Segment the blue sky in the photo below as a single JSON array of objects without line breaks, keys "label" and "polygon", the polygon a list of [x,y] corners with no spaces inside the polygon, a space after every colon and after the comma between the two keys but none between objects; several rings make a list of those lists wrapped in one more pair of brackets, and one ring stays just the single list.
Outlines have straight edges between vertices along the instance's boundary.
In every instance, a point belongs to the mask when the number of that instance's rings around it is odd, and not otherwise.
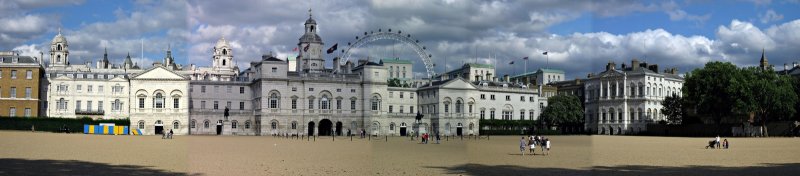
[{"label": "blue sky", "polygon": [[[777,67],[800,59],[800,51],[795,51],[800,41],[800,2],[760,0],[744,1],[592,1],[464,1],[458,0],[426,1],[422,0],[392,1],[363,0],[355,1],[296,1],[286,0],[225,2],[221,1],[124,1],[68,0],[55,2],[39,1],[12,1],[0,6],[0,25],[21,27],[0,30],[0,50],[15,50],[28,54],[49,51],[49,42],[61,26],[70,44],[72,64],[95,60],[102,57],[103,48],[108,47],[113,62],[119,62],[130,51],[135,61],[145,65],[163,58],[167,45],[171,45],[177,61],[182,64],[209,65],[212,46],[223,36],[232,43],[239,66],[246,68],[253,61],[270,52],[282,57],[291,56],[302,31],[302,24],[308,17],[307,9],[312,8],[326,46],[348,43],[355,35],[378,28],[391,28],[403,30],[419,38],[439,64],[437,70],[452,69],[464,62],[475,62],[474,49],[478,47],[478,62],[495,63],[493,55],[498,55],[497,68],[507,74],[522,73],[523,65],[508,65],[509,60],[530,56],[529,71],[545,66],[542,51],[550,51],[550,67],[565,70],[570,78],[584,76],[588,73],[601,71],[606,62],[629,62],[634,58],[644,58],[648,61],[667,67],[677,67],[682,71],[690,71],[708,61],[728,61],[743,66],[755,65],[762,48],[766,49],[771,62]],[[362,58],[402,57],[415,61],[415,72],[424,73],[421,61],[400,42],[379,42],[363,49],[372,51],[361,53]],[[141,39],[145,39],[144,58],[139,57]],[[402,50],[390,56],[375,53],[388,53],[389,48]]]}]

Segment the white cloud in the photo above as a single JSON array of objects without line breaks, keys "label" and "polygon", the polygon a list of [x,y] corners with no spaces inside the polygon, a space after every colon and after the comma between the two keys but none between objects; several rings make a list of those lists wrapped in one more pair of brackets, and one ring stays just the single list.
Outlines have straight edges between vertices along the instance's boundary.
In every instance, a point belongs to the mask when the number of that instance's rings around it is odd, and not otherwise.
[{"label": "white cloud", "polygon": [[44,52],[40,50],[39,50],[37,45],[35,44],[32,44],[28,45],[23,45],[15,47],[11,50],[17,52],[21,55],[23,56],[27,56],[39,58],[41,57],[40,52]]},{"label": "white cloud", "polygon": [[758,15],[761,23],[767,23],[781,20],[785,17],[781,14],[779,14],[774,11],[775,10],[769,9],[764,14],[760,14]]}]

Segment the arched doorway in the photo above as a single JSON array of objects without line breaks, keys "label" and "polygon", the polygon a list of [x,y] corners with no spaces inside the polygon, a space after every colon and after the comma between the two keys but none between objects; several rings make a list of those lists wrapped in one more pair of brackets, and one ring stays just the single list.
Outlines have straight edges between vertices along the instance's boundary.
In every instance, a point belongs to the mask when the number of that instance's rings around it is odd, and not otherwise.
[{"label": "arched doorway", "polygon": [[164,129],[163,124],[161,120],[157,120],[155,123],[155,134],[164,134]]},{"label": "arched doorway", "polygon": [[463,128],[461,123],[458,123],[457,125],[456,132],[457,136],[462,136],[463,132]]},{"label": "arched doorway", "polygon": [[223,125],[222,120],[218,120],[216,127],[216,133],[217,135],[221,135],[222,133]]},{"label": "arched doorway", "polygon": [[308,123],[308,133],[307,133],[309,136],[314,135],[315,129],[315,123],[312,121]]},{"label": "arched doorway", "polygon": [[342,134],[342,128],[343,126],[342,121],[341,123],[340,121],[336,123],[336,134],[337,136],[341,136]]},{"label": "arched doorway", "polygon": [[331,121],[327,119],[324,119],[319,122],[319,130],[318,135],[321,136],[328,136],[332,135],[332,127],[333,125]]},{"label": "arched doorway", "polygon": [[406,136],[407,134],[406,123],[401,123],[400,128],[400,135],[402,136]]}]

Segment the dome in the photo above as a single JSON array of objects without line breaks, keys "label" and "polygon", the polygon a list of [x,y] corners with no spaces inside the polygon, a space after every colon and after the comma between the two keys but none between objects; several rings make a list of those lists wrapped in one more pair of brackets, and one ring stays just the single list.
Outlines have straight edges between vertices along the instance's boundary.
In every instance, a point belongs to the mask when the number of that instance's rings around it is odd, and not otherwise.
[{"label": "dome", "polygon": [[300,38],[300,42],[303,43],[322,43],[322,40],[320,36],[314,33],[313,34],[309,33],[308,33],[306,34],[305,34]]},{"label": "dome", "polygon": [[66,39],[61,33],[61,29],[59,28],[58,34],[54,37],[51,43],[52,44],[60,43],[64,43],[65,45],[67,44],[67,40]]},{"label": "dome", "polygon": [[309,17],[305,23],[306,24],[316,24],[316,22],[313,18]]},{"label": "dome", "polygon": [[225,47],[226,48],[230,48],[230,46],[227,40],[226,41],[224,37],[220,38],[217,42],[215,46],[217,48],[221,48]]}]

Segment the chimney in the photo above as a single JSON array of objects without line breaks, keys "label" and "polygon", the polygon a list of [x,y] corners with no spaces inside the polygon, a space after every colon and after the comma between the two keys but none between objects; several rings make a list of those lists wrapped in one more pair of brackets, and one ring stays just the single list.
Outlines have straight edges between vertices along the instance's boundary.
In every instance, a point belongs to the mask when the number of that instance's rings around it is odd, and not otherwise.
[{"label": "chimney", "polygon": [[658,73],[659,73],[658,70],[658,65],[656,64],[652,64],[654,65],[650,65],[648,68],[652,71]]},{"label": "chimney", "polygon": [[504,81],[506,82],[510,82],[510,76],[507,74],[503,76]]},{"label": "chimney", "polygon": [[340,62],[339,64],[340,58],[338,57],[334,57],[333,61],[333,65],[334,69],[333,67],[334,72],[339,73],[340,71]]},{"label": "chimney", "polygon": [[606,71],[613,70],[615,70],[615,63],[610,61],[609,62],[606,67]]},{"label": "chimney", "polygon": [[639,59],[633,59],[631,62],[632,70],[638,70],[640,66],[640,64],[638,60]]}]

